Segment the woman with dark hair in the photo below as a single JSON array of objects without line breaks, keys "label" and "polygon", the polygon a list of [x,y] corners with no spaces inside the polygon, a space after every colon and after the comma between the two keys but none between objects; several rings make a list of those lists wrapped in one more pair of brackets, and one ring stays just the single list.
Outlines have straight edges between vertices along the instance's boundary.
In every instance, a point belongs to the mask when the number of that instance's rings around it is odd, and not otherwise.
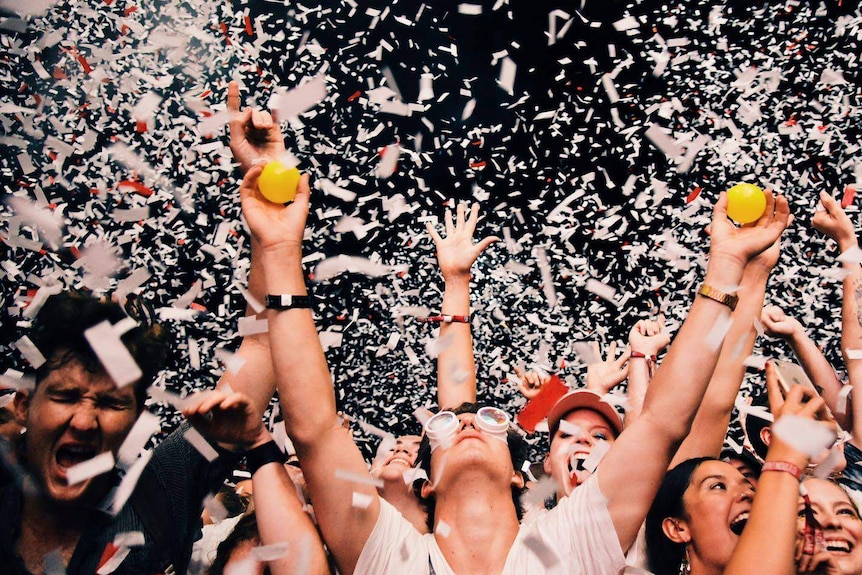
[{"label": "woman with dark hair", "polygon": [[747,520],[754,493],[751,484],[734,466],[714,458],[704,457],[686,460],[675,467],[665,475],[646,520],[646,538],[649,567],[656,575],[672,575],[687,574],[696,575],[721,574],[729,561]]}]

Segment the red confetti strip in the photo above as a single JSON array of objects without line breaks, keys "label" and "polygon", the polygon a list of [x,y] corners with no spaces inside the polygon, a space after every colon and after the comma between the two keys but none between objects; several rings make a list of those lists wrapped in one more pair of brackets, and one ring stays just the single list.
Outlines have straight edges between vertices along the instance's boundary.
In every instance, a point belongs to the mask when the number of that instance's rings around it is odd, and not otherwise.
[{"label": "red confetti strip", "polygon": [[145,121],[137,121],[136,124],[136,131],[139,133],[146,133],[148,130],[147,122]]},{"label": "red confetti strip", "polygon": [[485,161],[479,161],[477,162],[471,162],[470,165],[471,168],[483,168],[487,165]]},{"label": "red confetti strip", "polygon": [[125,180],[117,183],[117,188],[130,188],[136,193],[144,197],[149,197],[153,195],[153,190],[149,188],[138,182],[131,180]]},{"label": "red confetti strip", "polygon": [[688,204],[695,200],[700,194],[702,190],[703,189],[699,186],[694,188],[689,194],[686,198],[686,204]]},{"label": "red confetti strip", "polygon": [[227,45],[232,45],[230,38],[229,38],[227,25],[224,23],[220,23],[219,27],[223,34],[225,38]]},{"label": "red confetti strip", "polygon": [[97,570],[102,568],[116,553],[120,549],[112,543],[114,542],[109,542],[106,546],[104,551],[101,557],[98,565]]},{"label": "red confetti strip", "polygon": [[361,96],[362,92],[359,89],[346,99],[349,102],[353,101],[356,99]]},{"label": "red confetti strip", "polygon": [[855,186],[849,185],[845,187],[843,196],[841,202],[841,207],[846,208],[853,203],[855,198],[856,190]]},{"label": "red confetti strip", "polygon": [[127,8],[126,8],[123,14],[127,17],[138,10],[138,6],[131,6]]},{"label": "red confetti strip", "polygon": [[246,16],[245,19],[245,30],[247,34],[247,35],[252,36],[254,35],[253,29],[252,22],[250,17]]}]

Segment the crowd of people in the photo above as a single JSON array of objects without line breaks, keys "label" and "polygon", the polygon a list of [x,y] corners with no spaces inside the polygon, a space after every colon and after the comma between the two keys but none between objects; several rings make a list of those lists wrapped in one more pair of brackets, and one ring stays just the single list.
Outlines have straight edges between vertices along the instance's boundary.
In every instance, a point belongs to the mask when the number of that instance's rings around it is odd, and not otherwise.
[{"label": "crowd of people", "polygon": [[[3,468],[0,504],[0,573],[164,573],[523,574],[530,573],[700,575],[727,573],[862,575],[862,522],[857,505],[862,453],[854,442],[862,422],[862,394],[853,394],[862,350],[862,271],[854,226],[840,205],[825,192],[811,225],[836,242],[844,269],[841,343],[849,382],[842,382],[799,321],[764,301],[769,274],[781,255],[781,235],[793,220],[786,198],[766,192],[766,210],[756,223],[739,227],[728,219],[725,194],[715,205],[710,231],[708,267],[681,327],[671,335],[659,316],[632,325],[627,347],[591,364],[583,387],[560,391],[561,380],[545,372],[518,373],[521,392],[531,406],[545,405],[548,439],[540,466],[528,460],[523,431],[505,409],[478,403],[470,314],[471,267],[497,237],[475,238],[480,206],[460,204],[444,216],[444,231],[428,225],[445,288],[440,314],[426,319],[439,324],[436,413],[418,413],[422,434],[393,437],[384,430],[376,458],[368,463],[354,442],[349,419],[338,412],[330,369],[317,333],[303,267],[303,241],[311,198],[308,175],[301,177],[294,201],[284,205],[265,200],[257,186],[265,163],[285,156],[281,127],[267,112],[242,107],[236,83],[228,90],[231,150],[244,175],[239,194],[252,241],[248,292],[268,309],[247,312],[267,321],[267,331],[245,336],[237,352],[242,368],[225,371],[216,389],[171,399],[187,421],[153,449],[144,449],[155,427],[144,405],[170,344],[163,328],[131,313],[123,304],[73,292],[52,295],[37,312],[28,338],[44,360],[33,366],[33,381],[0,398]],[[762,375],[769,406],[746,405],[739,393],[758,332],[787,341],[802,367],[766,361]],[[261,418],[277,390],[284,425],[269,430]],[[747,440],[740,446],[727,437],[734,406],[742,412]],[[624,414],[607,394],[621,383],[627,388]],[[237,484],[224,482],[242,465],[249,478]]]}]

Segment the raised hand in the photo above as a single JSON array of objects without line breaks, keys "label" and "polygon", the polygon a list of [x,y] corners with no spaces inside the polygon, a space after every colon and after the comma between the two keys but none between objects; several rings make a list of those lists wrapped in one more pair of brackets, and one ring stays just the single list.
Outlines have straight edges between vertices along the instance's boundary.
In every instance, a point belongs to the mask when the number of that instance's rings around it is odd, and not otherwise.
[{"label": "raised hand", "polygon": [[457,207],[456,219],[453,225],[451,211],[447,209],[445,216],[446,238],[441,237],[429,222],[425,227],[436,245],[438,265],[445,281],[456,279],[469,279],[471,266],[482,252],[493,243],[499,241],[499,237],[493,236],[486,237],[474,245],[473,238],[478,218],[479,206],[477,202],[472,205],[469,218],[465,219],[466,208],[464,203],[459,203]]},{"label": "raised hand", "polygon": [[545,384],[551,378],[548,374],[531,371],[524,373],[516,366],[514,369],[516,375],[520,381],[518,385],[519,392],[528,400],[530,400],[537,396]]},{"label": "raised hand", "polygon": [[858,245],[855,229],[853,223],[837,201],[828,194],[821,192],[820,200],[824,210],[815,212],[811,222],[814,228],[837,242],[840,250],[844,251]]},{"label": "raised hand", "polygon": [[210,391],[197,394],[186,400],[182,413],[197,430],[209,440],[241,448],[248,448],[270,437],[262,422],[262,415],[254,408],[251,398],[241,393],[226,393],[219,391]]},{"label": "raised hand", "polygon": [[803,328],[802,324],[794,318],[787,316],[783,310],[777,306],[766,306],[762,311],[760,319],[766,334],[772,337],[784,339],[789,339]]},{"label": "raised hand", "polygon": [[727,195],[723,191],[715,206],[710,231],[711,239],[710,258],[715,260],[728,259],[745,266],[748,262],[775,244],[790,222],[790,214],[787,200],[782,196],[774,196],[772,191],[766,190],[766,207],[764,213],[755,224],[738,227],[727,217]]},{"label": "raised hand", "polygon": [[263,249],[283,248],[292,250],[301,249],[302,242],[309,205],[310,191],[308,174],[303,174],[298,185],[297,192],[293,202],[286,206],[266,200],[259,191],[257,181],[263,169],[262,163],[256,163],[246,174],[240,188],[243,213],[253,236],[260,244]]},{"label": "raised hand", "polygon": [[648,356],[658,355],[670,342],[670,334],[664,330],[665,324],[664,317],[660,317],[655,320],[639,320],[631,329],[629,335],[629,349],[633,350]]},{"label": "raised hand", "polygon": [[282,134],[279,126],[269,112],[247,108],[240,112],[240,97],[238,84],[233,81],[228,84],[227,109],[234,113],[229,123],[230,139],[230,147],[235,159],[239,162],[243,172],[250,170],[257,160],[262,159],[271,161],[280,159],[285,153],[285,148]]},{"label": "raised hand", "polygon": [[[586,388],[603,395],[607,393],[614,387],[626,379],[630,368],[626,363],[629,359],[631,350],[627,347],[620,356],[616,358],[616,342],[612,342],[609,346],[607,356],[604,360],[587,365],[587,371]],[[596,357],[601,357],[600,349],[598,342],[593,342],[593,350]]]}]

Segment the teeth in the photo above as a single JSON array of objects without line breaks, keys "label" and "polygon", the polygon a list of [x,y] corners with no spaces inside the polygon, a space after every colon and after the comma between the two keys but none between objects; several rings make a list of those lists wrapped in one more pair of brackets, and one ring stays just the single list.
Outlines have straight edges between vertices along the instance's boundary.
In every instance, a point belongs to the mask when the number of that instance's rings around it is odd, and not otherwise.
[{"label": "teeth", "polygon": [[847,541],[835,540],[827,540],[826,544],[827,550],[831,551],[844,552],[850,552],[850,546]]}]

